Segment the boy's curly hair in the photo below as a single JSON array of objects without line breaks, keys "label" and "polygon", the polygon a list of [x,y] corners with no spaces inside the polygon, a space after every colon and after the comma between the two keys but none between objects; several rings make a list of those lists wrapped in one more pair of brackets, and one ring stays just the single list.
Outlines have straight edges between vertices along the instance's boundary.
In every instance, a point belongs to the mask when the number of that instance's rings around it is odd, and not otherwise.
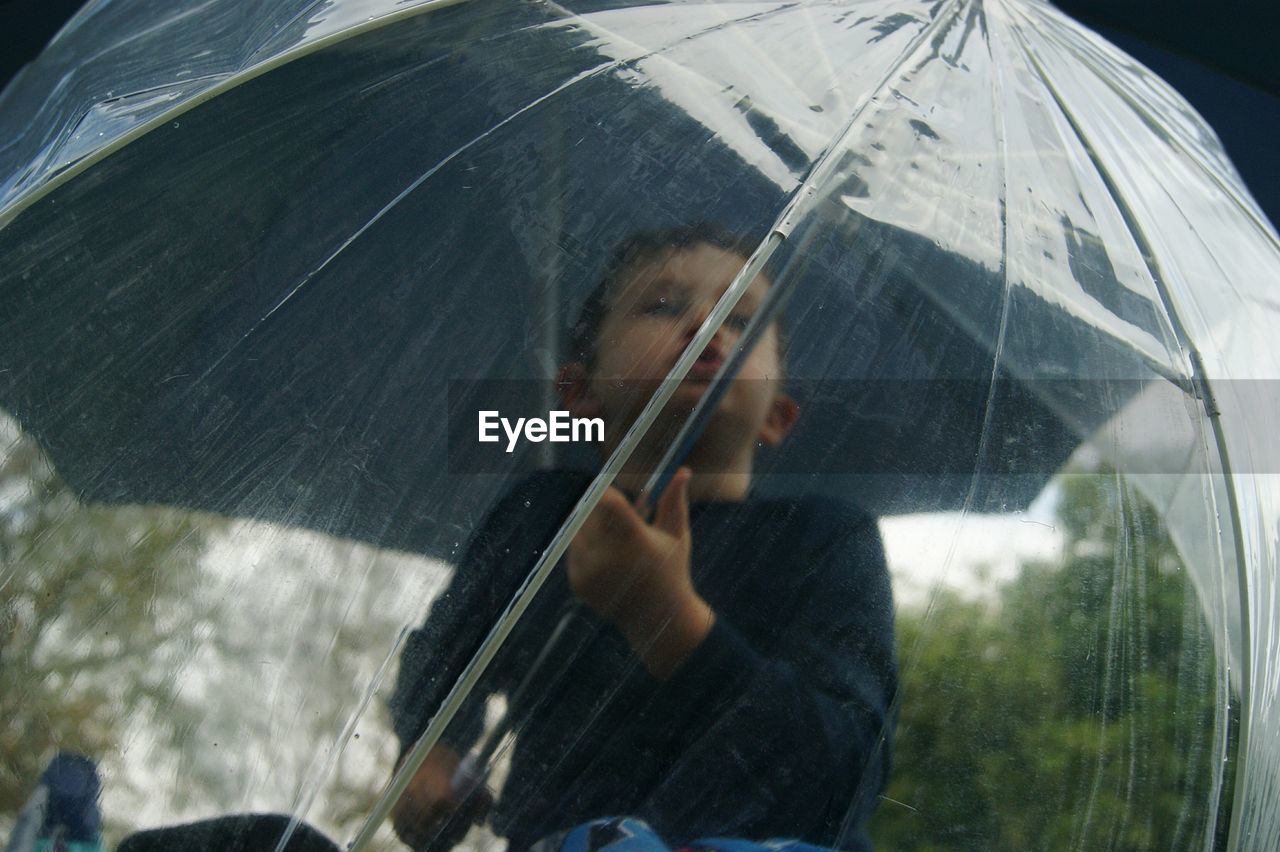
[{"label": "boy's curly hair", "polygon": [[598,335],[610,308],[617,283],[627,273],[643,263],[672,252],[700,245],[706,245],[732,252],[746,259],[762,241],[762,237],[745,234],[736,234],[723,226],[709,221],[639,232],[626,239],[614,249],[598,283],[586,299],[569,334],[569,359],[591,366],[594,362]]}]

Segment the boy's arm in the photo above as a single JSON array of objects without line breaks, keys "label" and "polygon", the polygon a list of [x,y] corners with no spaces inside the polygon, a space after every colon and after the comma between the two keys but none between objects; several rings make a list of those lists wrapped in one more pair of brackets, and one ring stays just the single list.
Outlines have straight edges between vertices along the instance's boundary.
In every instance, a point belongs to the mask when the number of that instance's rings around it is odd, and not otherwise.
[{"label": "boy's arm", "polygon": [[[679,762],[653,795],[654,809],[695,833],[733,833],[742,836],[801,836],[826,843],[845,842],[836,836],[846,815],[855,829],[869,816],[888,777],[893,731],[892,701],[897,688],[891,594],[882,546],[873,520],[863,517],[852,525],[833,505],[825,504],[830,544],[816,552],[795,542],[796,563],[769,567],[798,577],[794,606],[779,600],[761,600],[758,605],[776,610],[778,641],[765,653],[761,636],[739,628],[720,614],[702,641],[654,696],[653,719],[686,720],[671,727],[683,731]],[[802,564],[800,554],[814,554]]]},{"label": "boy's arm", "polygon": [[[412,632],[401,655],[399,676],[389,707],[400,750],[396,765],[397,769],[468,660],[468,652],[483,639],[477,633],[486,622],[482,617],[466,618],[465,614],[478,604],[483,608],[483,591],[476,559],[464,559],[456,569],[448,588],[434,603],[423,627]],[[392,809],[392,823],[397,836],[412,849],[446,848],[489,806],[486,795],[470,799],[457,796],[452,784],[461,756],[480,735],[483,723],[482,702],[474,697],[466,703],[442,740],[431,750]]]},{"label": "boy's arm", "polygon": [[[399,673],[395,689],[388,703],[394,731],[399,741],[399,752],[401,759],[424,732],[428,722],[469,659],[467,652],[484,637],[471,635],[476,632],[472,624],[454,617],[456,613],[468,609],[462,601],[467,595],[452,595],[447,590],[433,608],[423,627],[411,631],[401,656]],[[462,710],[451,728],[449,738],[455,747],[464,751],[480,736],[479,702],[470,701]],[[477,616],[475,626],[484,621]]]},{"label": "boy's arm", "polygon": [[[494,549],[483,529],[456,568],[447,588],[432,604],[423,626],[411,631],[401,655],[397,684],[388,705],[395,732],[399,741],[401,758],[411,748],[483,639],[485,631],[493,619],[484,616],[493,607],[487,555]],[[449,740],[457,750],[464,751],[479,737],[482,715],[480,702],[472,699],[462,710],[451,728]]]},{"label": "boy's arm", "polygon": [[[512,556],[515,534],[527,512],[525,501],[536,499],[527,483],[498,504],[472,538],[446,589],[433,603],[422,627],[411,632],[401,655],[399,676],[388,706],[400,747],[397,769],[461,673],[507,601],[501,592],[517,580],[520,566]],[[391,812],[397,835],[412,848],[449,848],[493,802],[483,785],[470,796],[460,798],[452,783],[462,757],[482,734],[484,694],[478,689],[459,713],[441,741],[428,754]],[[507,680],[496,670],[497,680],[484,678],[485,687]]]},{"label": "boy's arm", "polygon": [[[492,627],[521,578],[521,571],[529,557],[519,542],[529,539],[527,527],[532,515],[529,504],[552,511],[547,502],[556,483],[533,479],[515,488],[491,510],[468,543],[444,591],[433,602],[423,625],[411,632],[401,654],[398,679],[388,707],[403,756],[417,739]],[[448,731],[448,742],[462,753],[479,738],[483,717],[483,696],[476,692]],[[493,677],[483,677],[482,689],[504,681],[498,666]]]},{"label": "boy's arm", "polygon": [[[652,525],[645,522],[618,491],[609,490],[575,539],[569,553],[569,584],[580,600],[619,629],[656,681],[667,681],[655,694],[651,717],[671,731],[684,731],[680,761],[653,796],[665,818],[678,813],[682,834],[803,835],[832,841],[846,812],[855,827],[869,814],[887,779],[893,725],[891,707],[896,684],[891,594],[883,549],[873,520],[859,515],[852,523],[845,508],[816,500],[805,508],[818,517],[785,532],[794,564],[768,566],[793,584],[794,609],[777,600],[761,600],[758,606],[772,608],[785,623],[775,625],[776,641],[740,629],[709,608],[692,583],[687,500],[688,470],[680,471],[662,496]],[[829,542],[815,550],[812,540]]]}]

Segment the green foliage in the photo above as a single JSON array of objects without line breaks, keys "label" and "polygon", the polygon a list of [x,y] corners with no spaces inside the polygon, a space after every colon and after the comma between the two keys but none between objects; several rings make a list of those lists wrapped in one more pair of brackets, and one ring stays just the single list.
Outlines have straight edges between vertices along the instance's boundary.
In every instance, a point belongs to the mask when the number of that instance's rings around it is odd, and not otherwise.
[{"label": "green foliage", "polygon": [[878,848],[900,850],[971,849],[1152,849],[1203,848],[1216,814],[1214,779],[1221,767],[1218,669],[1196,592],[1156,511],[1114,475],[1064,476],[1059,514],[1067,540],[1061,565],[1028,565],[990,601],[969,601],[941,592],[927,613],[900,613],[898,623],[903,689],[893,778],[871,828]]}]

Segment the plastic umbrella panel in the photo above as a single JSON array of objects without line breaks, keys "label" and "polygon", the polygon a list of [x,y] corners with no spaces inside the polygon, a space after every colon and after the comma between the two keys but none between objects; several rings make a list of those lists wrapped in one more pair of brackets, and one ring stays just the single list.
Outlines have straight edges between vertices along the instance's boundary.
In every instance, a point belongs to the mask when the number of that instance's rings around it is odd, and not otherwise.
[{"label": "plastic umbrella panel", "polygon": [[[514,407],[545,402],[578,306],[614,243],[653,226],[709,218],[762,240],[818,157],[833,165],[767,271],[775,286],[796,282],[787,318],[788,366],[796,381],[814,380],[792,437],[808,454],[759,456],[781,493],[834,492],[880,511],[960,509],[961,514],[909,517],[919,530],[934,522],[951,549],[904,548],[890,519],[881,521],[900,604],[896,624],[903,678],[897,790],[848,774],[821,841],[854,836],[876,792],[909,806],[880,830],[895,843],[949,829],[984,843],[1053,824],[1064,839],[1154,822],[1120,768],[1151,770],[1171,742],[1194,743],[1173,782],[1185,799],[1206,802],[1192,821],[1171,822],[1174,845],[1217,835],[1229,798],[1214,755],[1231,753],[1229,658],[1243,639],[1226,627],[1241,587],[1230,585],[1233,530],[1214,526],[1228,493],[1206,485],[1223,445],[1194,403],[1172,409],[1196,451],[1153,473],[1184,479],[1182,526],[1144,514],[1149,490],[1126,484],[1050,489],[1066,540],[1044,539],[995,572],[966,537],[999,494],[1035,494],[1079,443],[1150,385],[1194,390],[1198,376],[1168,285],[1182,254],[1156,255],[1134,221],[1143,183],[1122,194],[1110,153],[1047,68],[1063,42],[1104,72],[1113,57],[1050,16],[1038,41],[1023,12],[998,8],[821,9],[750,6],[602,11],[445,9],[381,29],[280,68],[172,119],[24,208],[5,229],[11,287],[34,281],[18,320],[27,341],[14,408],[81,491],[101,500],[157,500],[276,520],[457,560],[495,499],[512,492],[541,450],[489,467],[449,469],[444,423],[469,419],[486,381],[517,378]],[[453,569],[359,555],[359,545],[303,546],[296,573],[241,525],[213,543],[223,548],[211,579],[223,602],[199,613],[217,636],[254,609],[228,604],[247,593],[285,624],[363,624],[355,650],[317,630],[318,649],[290,637],[224,650],[284,661],[275,696],[296,678],[358,672],[356,691],[320,725],[348,742],[378,715],[361,704],[394,668],[393,626],[419,621]],[[1063,790],[1045,814],[1024,796],[970,799],[911,829],[936,767],[912,750],[913,699],[955,642],[1014,649],[1031,636],[1061,638],[1060,666],[1003,683],[976,661],[953,687],[963,708],[984,694],[1053,694],[1040,749],[1028,788]],[[312,818],[315,796],[333,802],[359,773],[338,750],[299,763],[292,778],[249,773],[206,799],[255,801]],[[992,722],[973,712],[964,726],[935,721],[928,700],[916,699],[915,729],[956,743],[942,765],[973,792],[1002,788],[972,760],[1026,760],[991,746]],[[509,832],[535,797],[527,773],[549,736],[531,731],[510,748],[516,787],[501,790],[495,825]],[[1126,692],[1126,672],[1168,673],[1188,725],[1166,732],[1157,688]],[[1189,182],[1213,162],[1173,131],[1159,141]],[[1234,262],[1271,263],[1273,237],[1251,234],[1247,204],[1231,234],[1250,245]],[[1171,595],[1186,606],[1155,608],[1173,558],[1209,554]],[[1180,641],[1171,661],[1142,656],[1153,630],[1175,617]],[[1014,476],[991,483],[987,465],[1016,447],[1031,449]],[[176,636],[165,637],[170,670],[193,671],[199,662]],[[211,733],[225,707],[196,700],[186,711]],[[65,428],[77,418],[106,437],[97,447]],[[303,732],[299,715],[287,711],[264,730]],[[182,742],[178,755],[212,754],[204,737]],[[128,471],[153,462],[145,497]],[[1213,172],[1210,180],[1230,202],[1233,177]],[[469,700],[511,692],[499,678]],[[1066,610],[1026,604],[1062,594]],[[1010,730],[1034,731],[1034,706]],[[917,621],[911,589],[929,590]],[[635,685],[620,674],[599,695]],[[868,396],[854,379],[890,384]],[[1005,612],[990,630],[976,612]],[[771,594],[757,589],[743,621]],[[571,765],[583,752],[555,746]],[[269,708],[306,704],[272,697]]]}]

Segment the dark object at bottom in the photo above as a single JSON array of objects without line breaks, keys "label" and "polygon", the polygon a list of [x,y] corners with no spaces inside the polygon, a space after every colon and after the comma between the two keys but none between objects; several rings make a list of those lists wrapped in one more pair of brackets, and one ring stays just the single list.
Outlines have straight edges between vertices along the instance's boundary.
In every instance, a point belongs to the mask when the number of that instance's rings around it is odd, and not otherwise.
[{"label": "dark object at bottom", "polygon": [[[275,852],[292,819],[280,814],[227,816],[178,826],[147,830],[130,835],[118,846],[118,852],[158,852],[172,850],[222,852]],[[340,852],[340,847],[318,831],[305,823],[298,823],[284,848],[285,852]]]}]

